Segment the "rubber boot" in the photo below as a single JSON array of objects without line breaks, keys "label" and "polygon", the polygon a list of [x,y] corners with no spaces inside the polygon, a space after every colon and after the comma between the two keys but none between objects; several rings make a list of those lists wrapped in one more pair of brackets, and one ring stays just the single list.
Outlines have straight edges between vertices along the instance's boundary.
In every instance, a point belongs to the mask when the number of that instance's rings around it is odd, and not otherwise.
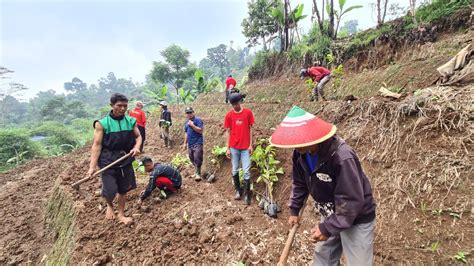
[{"label": "rubber boot", "polygon": [[195,173],[195,177],[194,180],[196,181],[200,181],[202,180],[201,175],[201,167],[196,167]]},{"label": "rubber boot", "polygon": [[244,200],[245,204],[249,205],[251,204],[251,200],[252,196],[250,188],[250,180],[244,180],[243,188],[244,194]]},{"label": "rubber boot", "polygon": [[241,199],[241,195],[240,180],[239,176],[238,174],[233,176],[233,180],[235,188],[235,192],[236,191],[234,199],[236,200],[240,200]]}]

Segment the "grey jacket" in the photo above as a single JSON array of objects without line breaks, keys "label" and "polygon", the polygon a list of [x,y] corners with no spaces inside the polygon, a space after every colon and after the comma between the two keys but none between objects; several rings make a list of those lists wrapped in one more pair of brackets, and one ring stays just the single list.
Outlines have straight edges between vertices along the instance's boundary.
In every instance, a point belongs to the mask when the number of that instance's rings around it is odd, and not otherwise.
[{"label": "grey jacket", "polygon": [[373,199],[371,186],[367,177],[364,173],[358,158],[353,149],[340,138],[336,135],[320,144],[317,154],[318,160],[316,167],[312,173],[310,172],[305,159],[305,154],[301,154],[295,149],[293,156],[293,166],[292,189],[289,206],[291,215],[297,216],[305,200],[309,194],[313,197],[321,214],[325,219],[319,226],[321,232],[326,236],[336,235],[355,224],[367,223],[373,221],[375,217],[375,210],[376,206]]}]

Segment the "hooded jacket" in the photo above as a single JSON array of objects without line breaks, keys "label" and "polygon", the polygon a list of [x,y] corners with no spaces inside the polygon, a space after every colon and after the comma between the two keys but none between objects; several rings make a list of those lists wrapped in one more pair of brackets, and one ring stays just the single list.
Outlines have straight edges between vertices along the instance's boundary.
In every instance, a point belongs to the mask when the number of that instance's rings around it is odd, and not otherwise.
[{"label": "hooded jacket", "polygon": [[324,218],[322,223],[319,226],[320,232],[326,236],[337,235],[342,231],[351,227],[352,225],[371,222],[375,217],[375,210],[376,206],[372,194],[371,186],[367,177],[363,171],[358,157],[351,147],[336,135],[320,144],[317,154],[318,160],[313,172],[310,172],[309,168],[305,159],[305,154],[301,154],[295,149],[293,156],[293,166],[292,189],[289,206],[291,215],[297,216],[306,199],[309,194],[313,197],[316,202],[316,206]]}]

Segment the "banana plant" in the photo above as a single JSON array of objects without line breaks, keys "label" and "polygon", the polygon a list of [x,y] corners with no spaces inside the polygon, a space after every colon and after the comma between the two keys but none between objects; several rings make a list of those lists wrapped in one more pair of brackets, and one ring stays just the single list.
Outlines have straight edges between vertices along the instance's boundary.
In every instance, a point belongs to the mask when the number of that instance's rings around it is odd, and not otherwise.
[{"label": "banana plant", "polygon": [[206,93],[210,92],[214,90],[219,86],[221,85],[219,78],[215,77],[213,73],[207,80],[204,79],[204,75],[201,69],[197,69],[194,74],[195,81],[197,82],[196,89],[197,93]]},{"label": "banana plant", "polygon": [[[334,34],[334,36],[330,36],[335,38],[336,35],[337,37],[337,33],[339,28],[340,22],[343,16],[349,12],[355,9],[361,8],[364,6],[360,5],[355,5],[351,6],[346,9],[344,9],[344,7],[346,3],[347,0],[339,0],[339,10],[334,10],[334,15],[336,18],[336,26]],[[330,15],[331,7],[331,3],[330,5],[329,0],[326,6],[326,11],[328,15]]]},{"label": "banana plant", "polygon": [[[278,29],[280,39],[283,39],[283,31],[285,28],[285,11],[283,2],[278,2],[277,6],[271,9],[269,14],[276,22]],[[294,9],[289,12],[288,17],[288,29],[290,29],[297,34],[299,40],[299,34],[297,26],[298,22],[307,17],[307,15],[303,15],[304,4],[298,4]]]},{"label": "banana plant", "polygon": [[185,104],[194,100],[195,96],[194,98],[193,91],[195,90],[185,90],[182,87],[178,89],[179,96],[184,104]]},{"label": "banana plant", "polygon": [[169,88],[165,85],[164,84],[161,88],[157,87],[153,88],[149,88],[145,89],[145,93],[151,98],[158,103],[159,102],[167,99],[168,89]]},{"label": "banana plant", "polygon": [[29,151],[18,152],[15,148],[15,151],[16,155],[14,157],[10,158],[5,162],[8,163],[15,163],[15,165],[19,165],[20,164],[25,160],[25,156],[28,152]]}]

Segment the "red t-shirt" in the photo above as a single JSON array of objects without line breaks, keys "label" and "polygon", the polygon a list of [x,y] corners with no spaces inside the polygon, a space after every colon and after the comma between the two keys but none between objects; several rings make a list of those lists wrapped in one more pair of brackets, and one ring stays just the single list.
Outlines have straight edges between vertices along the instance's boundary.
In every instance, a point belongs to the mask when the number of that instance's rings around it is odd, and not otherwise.
[{"label": "red t-shirt", "polygon": [[251,127],[255,122],[253,114],[250,109],[243,108],[240,113],[236,113],[233,109],[228,112],[225,117],[224,126],[225,128],[230,129],[230,136],[228,142],[229,147],[237,149],[248,149],[250,145],[250,131]]},{"label": "red t-shirt", "polygon": [[237,83],[236,84],[236,80],[232,77],[228,77],[226,80],[226,89],[228,90],[231,84],[232,85],[234,86],[232,87],[235,87]]},{"label": "red t-shirt", "polygon": [[318,82],[325,76],[329,75],[331,72],[327,69],[323,67],[312,67],[308,69],[308,73],[314,81]]},{"label": "red t-shirt", "polygon": [[134,117],[137,121],[137,125],[144,127],[145,127],[146,123],[146,116],[144,111],[138,108],[134,108],[134,109],[129,111],[129,116]]}]

